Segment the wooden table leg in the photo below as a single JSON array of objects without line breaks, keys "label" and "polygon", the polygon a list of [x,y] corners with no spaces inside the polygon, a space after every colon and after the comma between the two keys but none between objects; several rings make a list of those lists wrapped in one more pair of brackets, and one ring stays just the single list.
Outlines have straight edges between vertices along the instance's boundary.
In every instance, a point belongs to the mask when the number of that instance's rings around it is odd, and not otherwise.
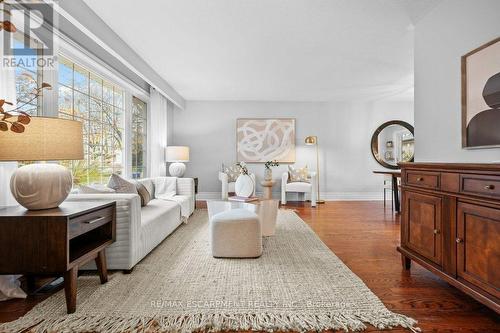
[{"label": "wooden table leg", "polygon": [[64,274],[64,281],[65,293],[67,309],[68,314],[74,313],[76,310],[77,286],[77,282],[78,268],[76,265]]},{"label": "wooden table leg", "polygon": [[411,268],[411,259],[408,258],[402,254],[401,256],[403,269],[408,270]]},{"label": "wooden table leg", "polygon": [[95,260],[101,283],[102,284],[106,283],[108,281],[107,266],[105,254],[105,250],[104,249],[100,251],[99,251]]},{"label": "wooden table leg", "polygon": [[32,275],[26,275],[26,285],[27,293],[30,294],[34,293],[36,290],[36,284],[35,277]]},{"label": "wooden table leg", "polygon": [[397,177],[394,175],[392,175],[392,182],[394,201],[394,205],[396,212],[400,212],[399,190],[398,186]]}]

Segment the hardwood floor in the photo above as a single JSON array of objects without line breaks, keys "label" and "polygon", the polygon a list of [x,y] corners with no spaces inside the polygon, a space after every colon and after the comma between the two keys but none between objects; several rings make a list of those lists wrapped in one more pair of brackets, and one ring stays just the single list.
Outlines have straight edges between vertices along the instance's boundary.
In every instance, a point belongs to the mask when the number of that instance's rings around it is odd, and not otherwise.
[{"label": "hardwood floor", "polygon": [[[410,272],[402,270],[401,257],[396,250],[400,237],[400,215],[391,212],[390,203],[385,210],[382,202],[353,202],[328,202],[313,209],[306,203],[287,204],[286,208],[294,208],[303,220],[307,222],[323,241],[353,272],[359,276],[390,310],[407,315],[419,321],[419,327],[425,332],[500,332],[500,316],[413,262]],[[368,332],[380,332],[375,329],[369,329]],[[406,332],[403,330],[394,330],[393,332]]]},{"label": "hardwood floor", "polygon": [[[418,320],[420,328],[425,332],[480,332],[489,333],[500,332],[500,316],[416,264],[412,264],[411,271],[407,272],[402,269],[400,256],[396,249],[399,242],[399,216],[391,212],[390,205],[385,210],[381,202],[328,202],[313,209],[306,203],[290,203],[282,208],[294,209],[311,227],[328,246],[353,272],[359,276],[390,310],[410,316]],[[24,314],[36,304],[54,292],[57,288],[50,292],[30,297],[26,300],[12,300],[0,303],[0,322],[11,321]],[[380,332],[373,327],[365,332]],[[407,332],[401,328],[390,332]],[[204,207],[202,202],[198,207]]]}]

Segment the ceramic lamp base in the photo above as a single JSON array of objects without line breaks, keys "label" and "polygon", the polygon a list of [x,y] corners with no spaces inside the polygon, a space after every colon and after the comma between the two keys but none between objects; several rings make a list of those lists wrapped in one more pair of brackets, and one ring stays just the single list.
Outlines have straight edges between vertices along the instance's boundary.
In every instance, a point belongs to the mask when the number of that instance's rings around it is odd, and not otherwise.
[{"label": "ceramic lamp base", "polygon": [[186,165],[184,163],[178,162],[173,162],[175,163],[171,163],[169,167],[169,172],[171,176],[176,177],[183,177],[184,174],[186,169]]},{"label": "ceramic lamp base", "polygon": [[72,188],[72,173],[66,168],[58,164],[53,164],[47,163],[45,164],[31,164],[23,166],[17,169],[12,176],[10,183],[11,192],[18,203],[29,210],[40,210],[58,207],[68,196]]}]

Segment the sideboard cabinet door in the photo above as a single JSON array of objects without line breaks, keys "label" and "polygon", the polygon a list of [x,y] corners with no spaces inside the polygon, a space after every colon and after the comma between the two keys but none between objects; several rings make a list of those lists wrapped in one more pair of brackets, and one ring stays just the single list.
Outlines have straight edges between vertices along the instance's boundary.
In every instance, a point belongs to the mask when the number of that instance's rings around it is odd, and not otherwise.
[{"label": "sideboard cabinet door", "polygon": [[495,209],[467,203],[459,202],[457,209],[458,214],[457,227],[457,236],[456,240],[457,248],[457,273],[458,277],[500,299],[500,209]]},{"label": "sideboard cabinet door", "polygon": [[438,196],[423,194],[410,191],[404,191],[404,204],[403,211],[405,222],[403,227],[402,240],[403,245],[413,251],[437,265],[442,267],[442,234],[441,230],[442,224],[442,198]]}]

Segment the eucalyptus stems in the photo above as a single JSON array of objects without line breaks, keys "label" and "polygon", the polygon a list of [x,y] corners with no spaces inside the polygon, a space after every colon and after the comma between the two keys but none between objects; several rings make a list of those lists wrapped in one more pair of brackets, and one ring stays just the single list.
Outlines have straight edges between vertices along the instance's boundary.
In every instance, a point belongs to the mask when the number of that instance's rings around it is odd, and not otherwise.
[{"label": "eucalyptus stems", "polygon": [[279,162],[276,160],[272,160],[274,161],[269,161],[265,162],[264,166],[266,166],[264,167],[269,170],[272,168],[270,167],[279,166]]}]

